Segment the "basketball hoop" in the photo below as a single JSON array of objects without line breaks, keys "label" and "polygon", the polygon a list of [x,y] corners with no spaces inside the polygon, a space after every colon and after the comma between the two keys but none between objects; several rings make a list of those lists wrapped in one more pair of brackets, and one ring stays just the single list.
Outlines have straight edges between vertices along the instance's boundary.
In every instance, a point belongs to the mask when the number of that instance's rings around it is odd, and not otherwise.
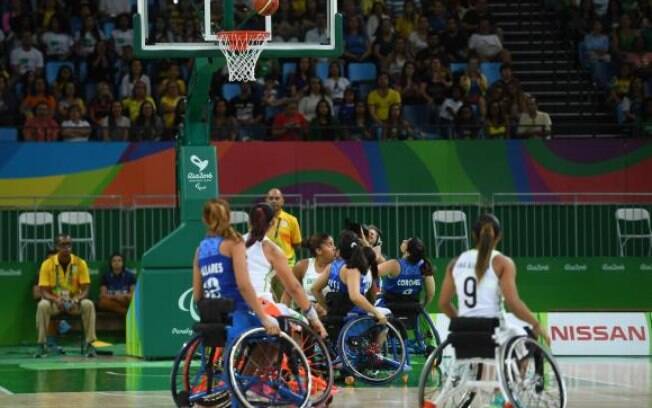
[{"label": "basketball hoop", "polygon": [[256,81],[255,70],[256,64],[265,46],[266,42],[270,40],[270,33],[263,31],[223,31],[216,34],[218,44],[224,55],[227,61],[230,82],[239,82]]}]

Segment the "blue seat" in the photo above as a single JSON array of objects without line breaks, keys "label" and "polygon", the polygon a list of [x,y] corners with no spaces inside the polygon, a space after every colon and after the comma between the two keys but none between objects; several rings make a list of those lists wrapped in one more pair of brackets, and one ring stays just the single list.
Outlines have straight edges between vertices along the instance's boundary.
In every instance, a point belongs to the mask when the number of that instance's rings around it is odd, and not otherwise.
[{"label": "blue seat", "polygon": [[375,64],[371,63],[350,63],[348,66],[348,78],[352,83],[361,82],[375,82],[377,75],[377,69]]},{"label": "blue seat", "polygon": [[48,85],[52,85],[56,79],[59,71],[62,66],[68,66],[74,73],[74,64],[71,62],[66,62],[52,61],[47,63],[45,67],[46,79]]},{"label": "blue seat", "polygon": [[8,128],[0,128],[0,142],[16,142],[18,139],[18,131],[16,128],[12,128],[6,127]]},{"label": "blue seat", "polygon": [[502,66],[502,63],[489,62],[481,63],[481,71],[487,79],[489,87],[490,86],[501,78],[500,75],[500,70]]},{"label": "blue seat", "polygon": [[297,67],[298,66],[294,63],[290,62],[288,63],[284,63],[282,66],[282,83],[283,85],[287,85],[289,78],[292,74],[296,73]]},{"label": "blue seat", "polygon": [[107,21],[102,24],[102,30],[106,38],[109,39],[112,37],[112,33],[115,28],[115,23],[112,21]]},{"label": "blue seat", "polygon": [[323,82],[327,79],[329,75],[329,71],[330,63],[326,62],[319,62],[315,67],[315,73],[317,77],[319,77],[322,82]]},{"label": "blue seat", "polygon": [[454,74],[463,71],[465,71],[468,65],[467,63],[451,63],[450,66],[451,73]]},{"label": "blue seat", "polygon": [[241,89],[239,84],[235,83],[227,83],[223,85],[222,90],[222,95],[225,100],[230,101],[241,94]]}]

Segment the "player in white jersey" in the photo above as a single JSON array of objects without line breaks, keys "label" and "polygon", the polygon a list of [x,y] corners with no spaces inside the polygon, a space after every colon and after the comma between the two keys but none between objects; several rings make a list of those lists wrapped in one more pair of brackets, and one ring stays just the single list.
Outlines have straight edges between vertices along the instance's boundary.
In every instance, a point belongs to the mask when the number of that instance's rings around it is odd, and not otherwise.
[{"label": "player in white jersey", "polygon": [[283,305],[278,305],[274,302],[271,285],[272,277],[277,276],[285,289],[309,321],[312,327],[322,336],[326,336],[326,332],[319,318],[315,308],[310,301],[298,280],[294,276],[288,264],[287,259],[280,248],[265,235],[268,230],[274,217],[274,210],[267,203],[259,203],[249,212],[250,224],[250,230],[245,239],[247,259],[247,264],[252,284],[266,312],[275,316],[295,313]]},{"label": "player in white jersey", "polygon": [[[466,317],[499,318],[503,313],[502,303],[503,297],[509,309],[516,317],[530,325],[535,335],[543,337],[549,345],[550,340],[548,335],[519,296],[516,284],[516,268],[512,259],[495,250],[496,246],[501,238],[501,228],[498,220],[493,214],[482,214],[473,228],[473,237],[476,242],[476,248],[465,252],[449,263],[442,287],[439,302],[439,307],[449,318]],[[457,294],[459,310],[451,303],[455,294]]]},{"label": "player in white jersey", "polygon": [[[319,315],[325,315],[326,311],[317,302],[311,292],[312,285],[322,273],[328,273],[331,265],[336,255],[336,250],[333,238],[328,234],[314,234],[303,243],[303,246],[309,250],[312,256],[311,258],[301,260],[294,266],[292,271],[297,279],[302,283],[304,290],[317,309]],[[282,302],[288,306],[290,303],[290,297],[288,293],[284,291]]]}]

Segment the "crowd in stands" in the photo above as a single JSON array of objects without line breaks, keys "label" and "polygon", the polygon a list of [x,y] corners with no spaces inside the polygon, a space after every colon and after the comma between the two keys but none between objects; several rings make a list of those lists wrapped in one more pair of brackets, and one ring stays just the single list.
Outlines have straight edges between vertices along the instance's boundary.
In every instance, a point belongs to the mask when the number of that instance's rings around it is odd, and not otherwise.
[{"label": "crowd in stands", "polygon": [[652,70],[652,2],[644,0],[568,0],[555,3],[567,34],[576,44],[580,63],[592,76],[595,85],[604,90],[606,106],[614,111],[619,124],[628,125],[641,136],[652,136],[652,83],[649,78]]},{"label": "crowd in stands", "polygon": [[[501,29],[496,27],[486,0],[367,0],[359,1],[340,1],[339,7],[345,21],[344,54],[337,62],[310,58],[260,61],[257,82],[229,85],[225,71],[215,73],[211,87],[211,140],[399,140],[429,138],[480,138],[549,137],[551,132],[550,116],[538,110],[535,99],[526,94],[512,72],[510,52],[503,46]],[[7,0],[0,7],[0,127],[18,127],[23,141],[174,141],[182,126],[192,60],[139,60],[133,56],[132,0]],[[325,16],[314,10],[326,10],[317,4],[326,0],[282,0],[273,41],[321,42],[324,36]],[[150,41],[201,42],[201,23],[190,2],[154,0],[156,13],[150,12]],[[249,3],[239,1],[240,8]]]}]

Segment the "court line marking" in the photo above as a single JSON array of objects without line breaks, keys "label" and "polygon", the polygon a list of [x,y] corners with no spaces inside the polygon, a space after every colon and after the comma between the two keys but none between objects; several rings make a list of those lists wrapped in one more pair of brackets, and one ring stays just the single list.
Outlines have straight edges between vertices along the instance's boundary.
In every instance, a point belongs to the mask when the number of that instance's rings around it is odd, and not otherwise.
[{"label": "court line marking", "polygon": [[8,395],[13,395],[15,394],[8,389],[2,386],[0,386],[0,393],[2,393]]},{"label": "court line marking", "polygon": [[593,384],[598,385],[604,385],[616,387],[622,387],[632,389],[637,389],[639,388],[626,384],[615,383],[604,381],[600,381],[598,380],[575,376],[563,375],[564,378],[568,378],[570,379],[582,381]]},{"label": "court line marking", "polygon": [[[169,377],[169,374],[139,374],[140,377]],[[112,371],[107,371],[105,372],[109,375],[124,377],[130,376],[129,375],[131,374],[125,373],[120,373]]]}]

